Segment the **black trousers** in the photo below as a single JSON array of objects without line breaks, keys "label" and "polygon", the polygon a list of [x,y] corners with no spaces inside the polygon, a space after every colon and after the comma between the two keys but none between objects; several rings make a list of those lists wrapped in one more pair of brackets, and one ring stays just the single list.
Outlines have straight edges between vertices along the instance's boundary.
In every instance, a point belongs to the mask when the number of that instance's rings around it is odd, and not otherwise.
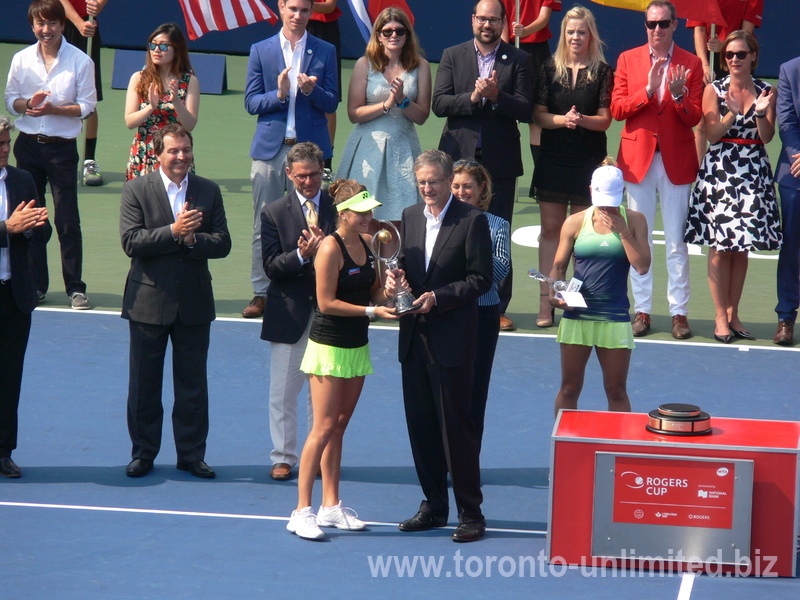
[{"label": "black trousers", "polygon": [[12,289],[10,283],[0,284],[0,458],[10,457],[17,444],[18,420],[17,416],[20,396],[24,360],[31,324],[31,315],[23,313],[19,310],[13,297]]},{"label": "black trousers", "polygon": [[474,381],[472,389],[472,397],[471,414],[477,433],[479,448],[481,447],[484,428],[485,415],[493,363],[499,335],[500,315],[499,304],[490,306],[479,306],[479,316],[477,326],[477,351],[474,366]]},{"label": "black trousers", "polygon": [[[78,159],[77,145],[75,139],[59,143],[42,144],[31,138],[20,134],[15,142],[14,153],[18,168],[28,171],[33,177],[41,205],[46,205],[45,198],[46,186],[49,181],[53,199],[54,224],[59,240],[61,251],[62,272],[66,293],[70,295],[75,292],[86,293],[86,285],[82,280],[82,238],[77,193]],[[34,276],[37,292],[47,292],[49,287],[49,277],[47,264],[46,245],[32,242],[29,246],[33,262]]]},{"label": "black trousers", "polygon": [[163,417],[162,392],[164,360],[168,341],[172,343],[174,402],[172,416],[173,432],[178,460],[182,462],[190,462],[204,459],[209,425],[208,412],[207,362],[209,344],[210,324],[189,326],[176,322],[168,326],[152,325],[130,321],[129,387],[127,413],[129,433],[132,443],[132,458],[155,459],[160,449]]},{"label": "black trousers", "polygon": [[425,497],[419,510],[441,517],[447,517],[449,512],[447,473],[450,473],[460,523],[475,522],[483,519],[480,507],[483,498],[480,486],[479,444],[471,413],[471,399],[472,375],[470,365],[449,368],[441,366],[434,360],[429,348],[425,323],[419,322],[408,353],[402,364],[402,379],[406,419],[416,471]]}]

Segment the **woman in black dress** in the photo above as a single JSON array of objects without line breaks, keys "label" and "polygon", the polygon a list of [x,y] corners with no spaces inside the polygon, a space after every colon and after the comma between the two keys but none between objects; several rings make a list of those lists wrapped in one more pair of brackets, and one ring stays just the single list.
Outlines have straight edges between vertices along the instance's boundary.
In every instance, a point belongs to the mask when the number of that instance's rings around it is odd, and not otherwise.
[{"label": "woman in black dress", "polygon": [[[592,204],[589,189],[592,174],[606,156],[606,132],[612,120],[610,107],[613,84],[613,69],[605,63],[594,15],[583,6],[575,6],[567,12],[562,20],[560,36],[556,53],[542,65],[535,98],[534,119],[542,128],[541,155],[535,166],[532,194],[539,203],[542,230],[539,243],[539,271],[549,273],[552,267],[561,229],[567,215],[567,208],[571,205],[571,214],[579,213]],[[549,301],[549,288],[542,283],[537,327],[550,327],[553,323],[553,313]]]}]

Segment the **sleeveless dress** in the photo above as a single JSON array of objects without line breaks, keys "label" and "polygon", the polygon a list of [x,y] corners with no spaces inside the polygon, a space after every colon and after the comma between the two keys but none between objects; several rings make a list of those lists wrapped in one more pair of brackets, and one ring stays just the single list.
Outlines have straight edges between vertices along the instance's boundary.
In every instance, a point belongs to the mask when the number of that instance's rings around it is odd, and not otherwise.
[{"label": "sleeveless dress", "polygon": [[[127,180],[150,173],[156,170],[158,165],[158,160],[155,154],[153,143],[153,136],[155,132],[170,123],[175,123],[179,122],[177,113],[172,102],[167,100],[169,94],[165,94],[160,100],[158,106],[142,125],[138,127],[132,143],[126,173]],[[178,96],[181,101],[185,101],[191,74],[183,73],[178,81]],[[146,99],[140,99],[139,109],[145,108],[149,104]],[[194,163],[191,165],[190,172],[195,173]]]},{"label": "sleeveless dress", "polygon": [[[309,374],[347,378],[373,374],[369,353],[368,336],[369,317],[364,316],[355,317],[324,315],[317,306],[310,330],[308,345],[299,369],[303,372]],[[349,254],[343,241],[335,231],[332,235],[339,245],[344,259],[344,266],[340,269],[335,297],[345,302],[361,306],[369,305],[371,298],[371,289],[376,279],[375,258],[362,236],[360,240],[366,251],[366,262],[362,265],[358,265]]]},{"label": "sleeveless dress", "polygon": [[[780,219],[772,171],[765,146],[759,138],[754,103],[747,112],[737,116],[732,126],[721,140],[711,145],[705,155],[691,196],[685,238],[685,242],[707,245],[721,251],[778,250],[781,244]],[[721,118],[729,112],[725,100],[730,81],[729,76],[711,83],[717,95]],[[757,96],[770,85],[754,78]]]},{"label": "sleeveless dress", "polygon": [[[593,223],[594,207],[585,211],[582,226],[574,245],[574,277],[584,282],[581,291],[588,308],[576,308],[564,311],[559,327],[557,341],[561,343],[630,349],[634,347],[629,311],[628,286],[629,262],[619,235],[615,233],[600,234],[595,231]],[[627,223],[625,207],[620,207],[620,213]]]},{"label": "sleeveless dress", "polygon": [[[403,109],[393,105],[389,112],[365,123],[355,124],[344,148],[337,171],[337,177],[356,180],[367,188],[383,205],[373,210],[374,218],[382,220],[400,220],[403,209],[417,202],[419,198],[413,166],[415,160],[422,152],[415,124],[406,117]],[[367,104],[383,103],[389,96],[391,88],[383,73],[375,71],[370,67],[367,80],[366,97]],[[418,92],[418,69],[400,75],[404,83],[404,92],[412,101],[416,100]]]}]

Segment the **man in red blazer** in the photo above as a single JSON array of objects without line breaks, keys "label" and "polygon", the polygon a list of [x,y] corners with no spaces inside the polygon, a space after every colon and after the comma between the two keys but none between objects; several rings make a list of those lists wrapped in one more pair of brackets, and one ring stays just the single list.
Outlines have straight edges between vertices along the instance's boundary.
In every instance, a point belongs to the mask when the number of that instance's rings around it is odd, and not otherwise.
[{"label": "man in red blazer", "polygon": [[[657,196],[660,200],[665,235],[668,278],[667,294],[672,322],[672,334],[677,340],[692,337],[687,320],[687,309],[690,292],[688,249],[683,239],[687,215],[690,190],[699,169],[692,128],[700,121],[703,84],[702,64],[696,56],[674,45],[673,36],[677,23],[675,7],[666,0],[653,0],[645,12],[648,44],[622,53],[618,61],[611,107],[613,118],[625,121],[617,163],[627,184],[628,202],[630,208],[644,213],[652,229],[655,217]],[[631,281],[635,303],[633,329],[635,337],[644,335],[649,331],[652,302],[652,267],[645,276],[631,270]],[[649,240],[652,254],[652,232]]]}]

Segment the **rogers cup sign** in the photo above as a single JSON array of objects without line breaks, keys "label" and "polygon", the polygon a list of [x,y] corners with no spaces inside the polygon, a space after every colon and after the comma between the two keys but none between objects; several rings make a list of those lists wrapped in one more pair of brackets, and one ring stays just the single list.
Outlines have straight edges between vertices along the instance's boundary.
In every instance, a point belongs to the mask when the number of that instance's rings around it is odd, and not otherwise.
[{"label": "rogers cup sign", "polygon": [[735,463],[720,461],[708,461],[619,456],[615,460],[613,523],[638,523],[662,525],[722,528],[728,529],[732,528]]}]

